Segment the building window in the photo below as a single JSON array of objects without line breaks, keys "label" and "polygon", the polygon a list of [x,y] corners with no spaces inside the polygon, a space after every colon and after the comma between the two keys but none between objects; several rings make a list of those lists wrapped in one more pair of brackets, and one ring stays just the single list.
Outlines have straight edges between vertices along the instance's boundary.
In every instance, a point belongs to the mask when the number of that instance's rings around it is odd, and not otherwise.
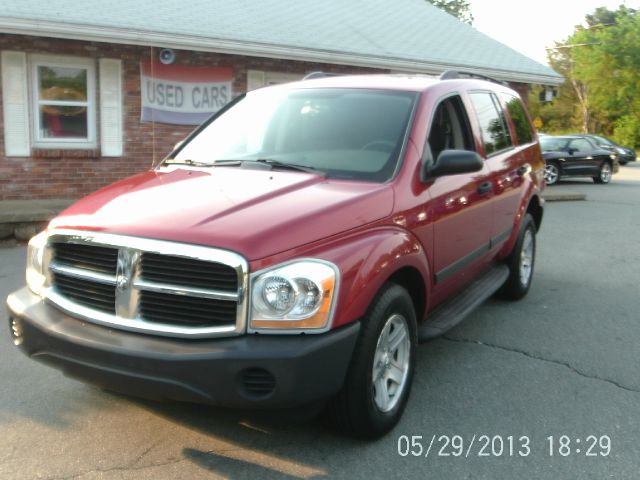
[{"label": "building window", "polygon": [[248,70],[247,75],[247,91],[249,91],[266,86],[279,84],[302,80],[305,74],[263,71],[257,70]]},{"label": "building window", "polygon": [[31,94],[33,110],[32,124],[34,145],[41,148],[96,148],[95,66],[92,60],[62,57],[32,56],[31,60],[32,90]]}]

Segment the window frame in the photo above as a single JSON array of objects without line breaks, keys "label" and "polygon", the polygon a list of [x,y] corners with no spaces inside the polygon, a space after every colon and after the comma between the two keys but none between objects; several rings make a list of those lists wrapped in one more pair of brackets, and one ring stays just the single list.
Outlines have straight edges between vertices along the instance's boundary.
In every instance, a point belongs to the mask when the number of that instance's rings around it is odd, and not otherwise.
[{"label": "window frame", "polygon": [[465,106],[465,101],[460,91],[452,91],[440,97],[435,103],[428,123],[423,151],[429,151],[430,161],[433,165],[437,159],[432,148],[430,140],[438,110],[445,102],[449,102],[456,113],[463,139],[466,135],[466,140],[470,143],[465,146],[465,150],[477,152],[477,146],[475,140],[470,118],[469,113]]},{"label": "window frame", "polygon": [[[95,60],[90,58],[47,55],[29,55],[30,98],[32,119],[30,123],[32,130],[32,146],[37,149],[97,149],[97,124],[96,71]],[[79,68],[87,70],[87,98],[86,102],[87,114],[87,138],[44,138],[41,134],[41,129],[39,87],[39,78],[38,69],[42,66],[46,67]]]}]

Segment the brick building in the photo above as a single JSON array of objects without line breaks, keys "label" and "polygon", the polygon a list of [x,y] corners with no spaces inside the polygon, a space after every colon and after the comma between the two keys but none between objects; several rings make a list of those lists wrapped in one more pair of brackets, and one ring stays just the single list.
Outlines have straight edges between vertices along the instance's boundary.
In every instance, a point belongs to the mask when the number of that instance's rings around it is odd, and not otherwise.
[{"label": "brick building", "polygon": [[[220,0],[155,0],[98,2],[94,0],[23,0],[0,11],[0,129],[0,200],[78,198],[109,183],[145,169],[168,153],[196,125],[147,115],[143,80],[167,63],[176,71],[201,72],[229,72],[228,82],[231,92],[220,97],[203,113],[210,114],[235,95],[268,84],[300,79],[306,73],[319,70],[343,73],[376,72],[404,72],[438,74],[447,69],[471,70],[506,81],[524,95],[532,84],[557,85],[563,81],[558,74],[420,0],[398,0],[392,4],[381,0],[340,0],[285,2],[278,0],[227,2]],[[161,91],[163,98],[177,104],[174,90]],[[197,106],[204,105],[200,94]]]}]

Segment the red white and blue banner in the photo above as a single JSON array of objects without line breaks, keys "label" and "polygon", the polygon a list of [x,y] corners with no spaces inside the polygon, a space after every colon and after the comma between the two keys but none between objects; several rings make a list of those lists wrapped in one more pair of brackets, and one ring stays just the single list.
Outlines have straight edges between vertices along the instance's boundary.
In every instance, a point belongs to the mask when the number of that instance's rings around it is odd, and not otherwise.
[{"label": "red white and blue banner", "polygon": [[166,65],[154,62],[141,62],[141,93],[142,99],[141,122],[155,122],[185,125],[199,125],[229,102],[232,98],[232,88],[233,72],[231,67],[197,67],[174,65]]}]

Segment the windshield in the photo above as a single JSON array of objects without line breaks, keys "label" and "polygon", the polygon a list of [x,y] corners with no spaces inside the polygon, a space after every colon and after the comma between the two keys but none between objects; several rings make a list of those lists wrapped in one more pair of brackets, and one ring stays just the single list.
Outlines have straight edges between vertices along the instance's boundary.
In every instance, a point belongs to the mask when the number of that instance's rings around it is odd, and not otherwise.
[{"label": "windshield", "polygon": [[252,92],[213,121],[181,148],[169,161],[205,165],[233,161],[266,161],[276,168],[285,164],[309,168],[330,177],[383,182],[391,178],[395,170],[417,93],[353,89],[310,89],[290,90],[266,89]]},{"label": "windshield", "polygon": [[616,146],[616,144],[610,140],[604,137],[593,135],[592,138],[594,138],[598,144],[602,144],[612,146]]},{"label": "windshield", "polygon": [[569,139],[564,138],[550,137],[541,137],[540,140],[540,144],[543,151],[561,151],[566,149]]}]

